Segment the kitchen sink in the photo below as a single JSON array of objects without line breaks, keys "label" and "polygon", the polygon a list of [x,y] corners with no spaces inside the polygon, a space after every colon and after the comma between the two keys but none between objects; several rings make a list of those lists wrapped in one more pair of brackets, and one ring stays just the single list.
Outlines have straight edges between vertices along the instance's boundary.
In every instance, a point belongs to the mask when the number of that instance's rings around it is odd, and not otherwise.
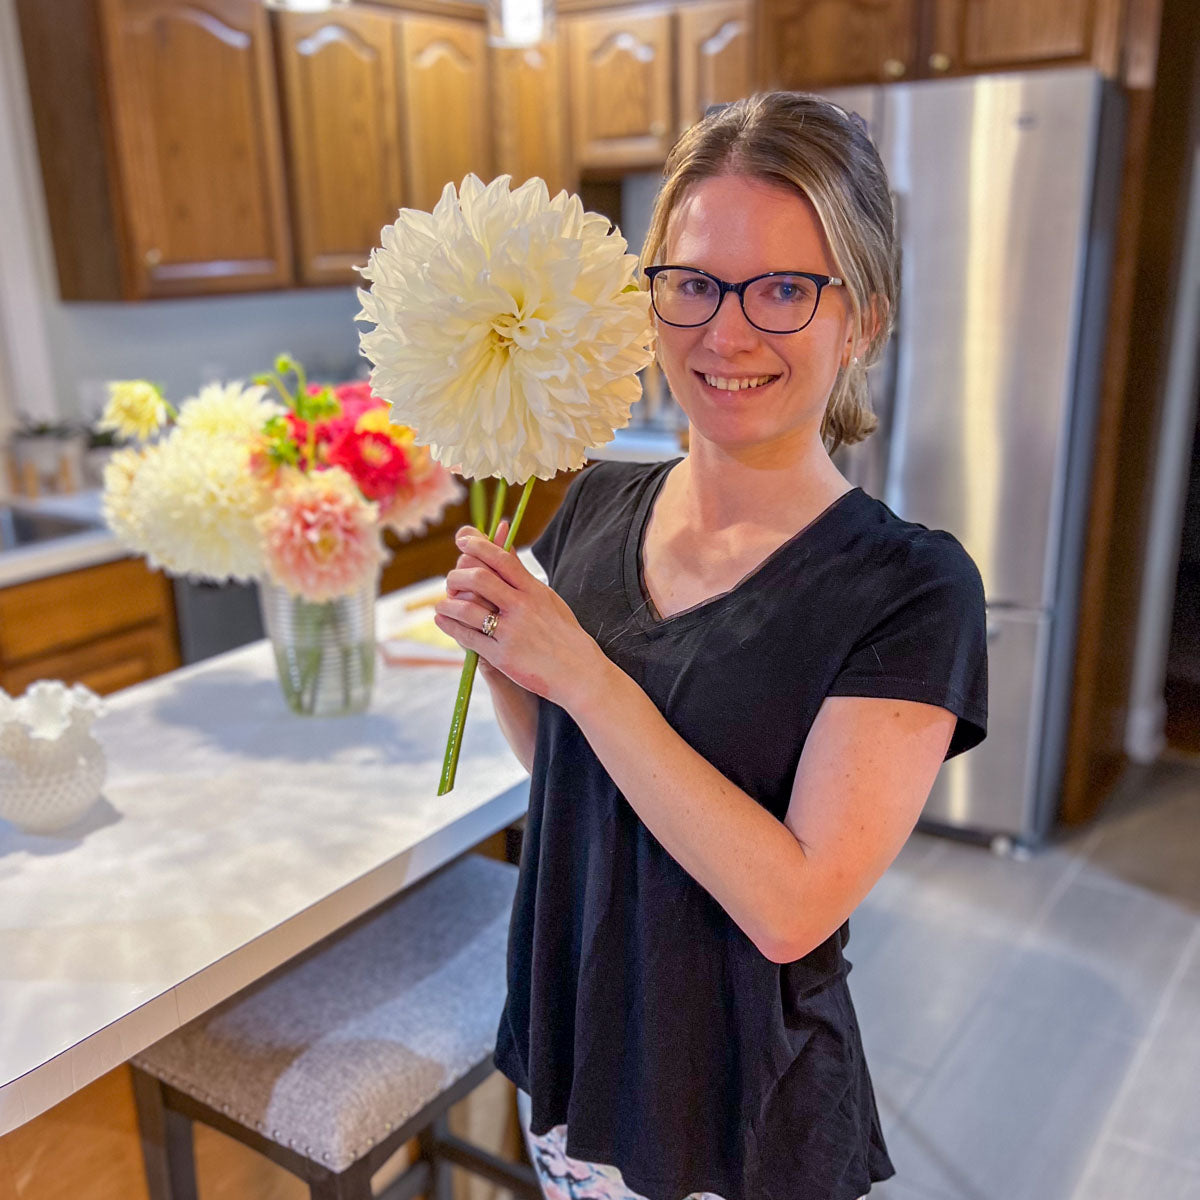
[{"label": "kitchen sink", "polygon": [[97,522],[81,518],[42,512],[12,505],[0,505],[0,551],[22,548],[101,528]]}]

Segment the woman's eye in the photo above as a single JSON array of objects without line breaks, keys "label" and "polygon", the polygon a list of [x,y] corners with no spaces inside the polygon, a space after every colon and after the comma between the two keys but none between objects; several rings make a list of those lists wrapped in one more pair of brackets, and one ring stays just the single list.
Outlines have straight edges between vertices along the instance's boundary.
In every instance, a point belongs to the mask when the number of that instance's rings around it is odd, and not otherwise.
[{"label": "woman's eye", "polygon": [[782,304],[797,304],[807,302],[812,290],[812,285],[808,280],[781,279],[773,282],[772,289],[772,299]]},{"label": "woman's eye", "polygon": [[690,297],[700,297],[708,295],[711,290],[712,282],[707,278],[694,276],[684,280],[680,286],[681,293]]}]

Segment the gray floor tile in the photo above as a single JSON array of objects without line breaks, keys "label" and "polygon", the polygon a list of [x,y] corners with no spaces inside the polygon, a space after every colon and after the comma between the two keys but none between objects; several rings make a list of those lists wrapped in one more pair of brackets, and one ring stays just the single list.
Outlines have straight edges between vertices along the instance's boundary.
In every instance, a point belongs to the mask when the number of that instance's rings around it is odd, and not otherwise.
[{"label": "gray floor tile", "polygon": [[1160,1003],[1163,991],[1176,971],[1197,922],[1177,901],[1125,886],[1117,890],[1076,879],[1058,898],[1040,926],[997,977],[994,995],[1008,1004],[1030,1010],[1067,1009],[1078,1021],[1132,1037],[1144,1036]]},{"label": "gray floor tile", "polygon": [[[875,1048],[920,1069],[933,1067],[958,1029],[975,1010],[999,971],[1015,951],[1015,941],[984,931],[971,931],[960,924],[907,912],[889,932],[887,938],[853,969],[848,981],[869,1054]],[[854,960],[853,932],[849,957]]]},{"label": "gray floor tile", "polygon": [[1116,811],[1098,823],[1096,838],[1090,848],[1088,870],[1178,900],[1195,913],[1200,913],[1200,770],[1192,764],[1160,763],[1152,770],[1144,788],[1123,798]]},{"label": "gray floor tile", "polygon": [[1200,1033],[1182,1037],[1165,1025],[1157,1030],[1131,1077],[1114,1116],[1111,1133],[1187,1163],[1200,1171]]},{"label": "gray floor tile", "polygon": [[1188,1200],[1200,1200],[1200,1173],[1119,1141],[1108,1141],[1103,1146],[1093,1165],[1072,1200]]},{"label": "gray floor tile", "polygon": [[868,1065],[885,1135],[893,1119],[905,1112],[929,1074],[878,1049],[873,1050],[865,1047]]},{"label": "gray floor tile", "polygon": [[1136,1048],[1132,1041],[1080,1025],[1068,1011],[1038,1013],[1036,1021],[1025,1011],[991,1001],[985,1003],[944,1060],[939,1064],[906,1114],[894,1123],[887,1136],[895,1166],[912,1186],[948,1193],[957,1200],[1065,1200],[1074,1191]]},{"label": "gray floor tile", "polygon": [[1068,871],[1075,869],[1073,856],[1056,847],[1046,848],[1024,861],[998,856],[983,846],[947,841],[943,852],[930,860],[919,875],[918,885],[904,898],[904,910],[958,924],[973,931],[985,930],[1016,937],[1027,930]]},{"label": "gray floor tile", "polygon": [[875,1185],[869,1192],[870,1200],[955,1200],[943,1193],[916,1188],[901,1177],[897,1176],[889,1180]]}]

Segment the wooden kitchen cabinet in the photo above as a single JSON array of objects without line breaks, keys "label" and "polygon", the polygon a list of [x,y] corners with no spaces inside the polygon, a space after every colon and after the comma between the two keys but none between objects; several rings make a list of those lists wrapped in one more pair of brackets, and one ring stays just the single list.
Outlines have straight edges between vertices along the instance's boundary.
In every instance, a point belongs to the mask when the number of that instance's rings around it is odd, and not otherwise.
[{"label": "wooden kitchen cabinet", "polygon": [[1007,68],[1091,63],[1110,76],[1118,71],[1122,12],[1121,0],[1006,0],[931,0],[933,12],[933,37],[925,65],[928,74],[969,74]]},{"label": "wooden kitchen cabinet", "polygon": [[919,0],[762,0],[759,11],[759,76],[764,87],[771,89],[824,89],[832,86],[886,82],[913,76],[917,64]]},{"label": "wooden kitchen cabinet", "polygon": [[753,11],[750,0],[720,0],[681,6],[677,11],[678,53],[678,129],[680,133],[702,117],[710,105],[729,102],[754,92]]},{"label": "wooden kitchen cabinet", "polygon": [[562,78],[562,53],[557,39],[525,49],[496,48],[491,51],[492,114],[497,172],[511,174],[514,187],[535,175],[544,179],[552,196],[562,189],[574,190],[576,185],[571,167],[568,141],[566,89]]},{"label": "wooden kitchen cabinet", "polygon": [[673,15],[670,9],[638,7],[564,16],[561,24],[566,43],[574,165],[581,171],[611,172],[662,165],[673,141],[676,129],[673,96]]},{"label": "wooden kitchen cabinet", "polygon": [[397,52],[398,19],[393,13],[350,7],[318,13],[276,13],[274,31],[284,116],[297,275],[300,282],[315,285],[360,282],[353,268],[365,263],[384,226],[395,220],[397,210],[405,204]]},{"label": "wooden kitchen cabinet", "polygon": [[20,0],[18,9],[51,228],[63,299],[135,298],[272,288],[292,280],[279,122],[267,15],[257,0]]},{"label": "wooden kitchen cabinet", "polygon": [[403,127],[410,207],[428,210],[435,205],[448,181],[458,185],[466,174],[473,172],[487,182],[493,175],[493,159],[488,112],[489,95],[486,38],[482,22],[454,17],[404,14],[398,22],[402,82]]},{"label": "wooden kitchen cabinet", "polygon": [[102,695],[179,667],[180,659],[171,584],[160,572],[152,571],[141,559],[129,558],[18,584],[0,590],[0,687],[12,694],[22,693],[29,683],[44,678],[83,683]]}]

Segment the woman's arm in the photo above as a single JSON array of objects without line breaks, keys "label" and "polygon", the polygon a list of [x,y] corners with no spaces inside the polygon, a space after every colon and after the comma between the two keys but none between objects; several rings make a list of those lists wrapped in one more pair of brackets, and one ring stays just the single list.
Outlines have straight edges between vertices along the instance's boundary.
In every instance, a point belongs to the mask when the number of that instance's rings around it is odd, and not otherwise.
[{"label": "woman's arm", "polygon": [[505,738],[526,771],[532,773],[538,716],[538,698],[480,658],[480,670],[489,688],[498,723]]},{"label": "woman's arm", "polygon": [[[531,576],[518,560],[471,531],[459,541],[482,565],[451,574],[454,588],[482,599],[501,613],[495,639],[479,634],[480,602],[450,598],[438,605],[438,626],[528,691],[548,698],[571,714],[619,789],[660,843],[718,902],[765,956],[779,963],[801,958],[836,930],[886,869],[916,822],[953,734],[955,716],[943,708],[913,702],[845,697],[827,698],[806,741],[785,820],[779,821],[696,752],[673,729],[638,685],[607,658],[558,596]],[[772,737],[770,729],[746,730],[746,737]]]}]

